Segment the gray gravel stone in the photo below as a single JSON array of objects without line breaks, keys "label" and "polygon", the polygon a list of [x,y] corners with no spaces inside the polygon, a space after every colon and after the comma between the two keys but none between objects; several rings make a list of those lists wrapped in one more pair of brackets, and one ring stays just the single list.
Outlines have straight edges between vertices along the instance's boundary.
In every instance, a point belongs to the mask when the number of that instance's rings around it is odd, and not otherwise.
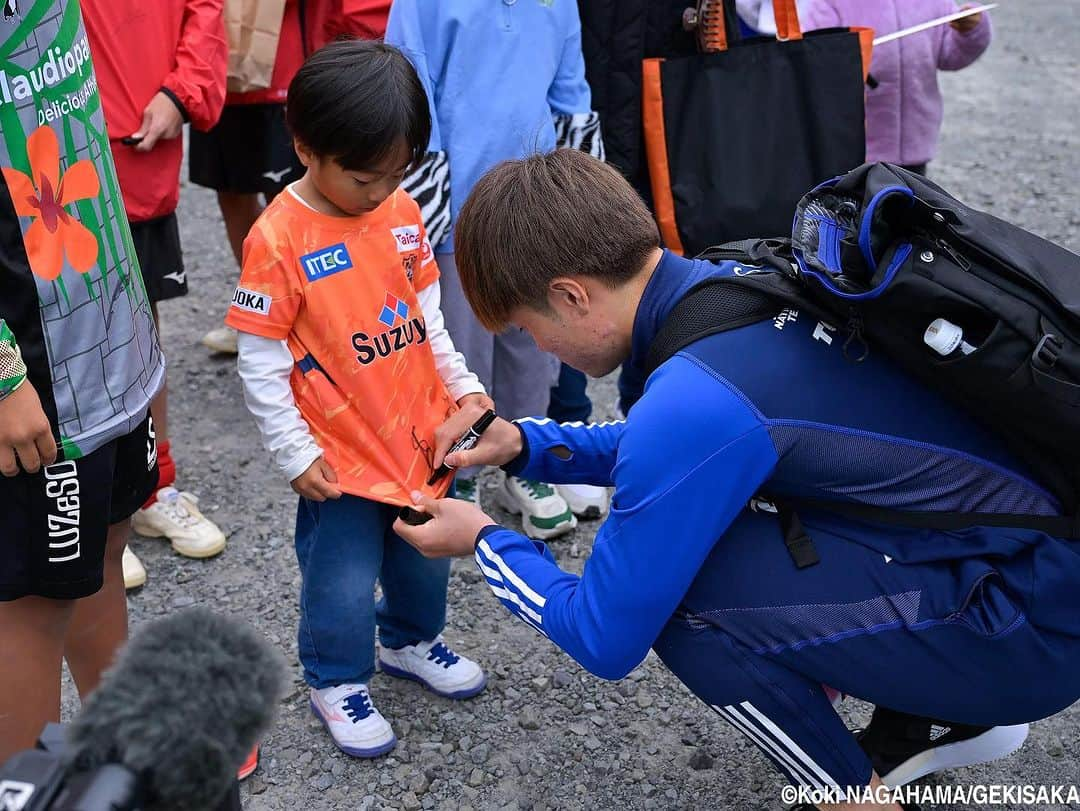
[{"label": "gray gravel stone", "polygon": [[539,715],[536,709],[532,707],[527,707],[518,715],[518,723],[521,728],[534,731],[540,729],[540,720]]}]

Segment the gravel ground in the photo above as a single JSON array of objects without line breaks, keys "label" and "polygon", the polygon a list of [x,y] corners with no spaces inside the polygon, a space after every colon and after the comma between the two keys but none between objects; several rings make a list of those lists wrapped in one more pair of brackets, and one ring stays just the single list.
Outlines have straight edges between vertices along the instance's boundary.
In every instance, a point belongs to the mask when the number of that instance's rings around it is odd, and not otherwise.
[{"label": "gravel ground", "polygon": [[[133,626],[196,603],[248,620],[288,654],[294,684],[265,743],[260,771],[243,787],[249,811],[277,809],[463,808],[779,808],[780,781],[760,754],[688,693],[652,656],[620,684],[600,681],[506,613],[489,594],[471,561],[455,561],[450,586],[447,640],[488,669],[489,689],[473,701],[457,703],[435,697],[415,685],[376,675],[372,695],[401,742],[390,756],[370,763],[339,754],[310,713],[296,657],[298,574],[291,541],[296,497],[271,468],[243,404],[232,360],[210,359],[197,341],[204,331],[220,322],[236,273],[213,198],[204,190],[185,185],[180,212],[192,294],[163,305],[163,339],[170,362],[171,428],[182,487],[200,494],[204,508],[229,536],[228,549],[214,561],[180,559],[163,542],[137,538],[132,544],[147,565],[149,582],[129,600]],[[935,179],[966,201],[1080,251],[1080,222],[1074,189],[1080,176],[1079,8],[1075,2],[1007,0],[995,13],[996,41],[983,60],[967,71],[942,77],[948,105],[941,155],[930,169]],[[1080,783],[1080,704],[1052,718],[1035,724],[1022,752],[999,764],[945,774],[943,783]],[[562,567],[581,571],[597,525],[585,522],[572,538],[552,545]],[[613,412],[614,382],[609,377],[592,385],[597,419]],[[853,725],[866,720],[868,707],[849,700],[844,711]],[[78,703],[69,684],[64,692],[68,715]]]}]

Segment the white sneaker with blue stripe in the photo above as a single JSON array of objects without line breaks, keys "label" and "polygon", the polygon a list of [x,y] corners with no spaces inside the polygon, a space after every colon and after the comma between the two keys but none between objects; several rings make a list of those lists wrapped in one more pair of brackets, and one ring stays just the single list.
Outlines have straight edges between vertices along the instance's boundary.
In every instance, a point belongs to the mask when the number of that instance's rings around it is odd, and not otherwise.
[{"label": "white sneaker with blue stripe", "polygon": [[465,699],[477,695],[486,687],[486,676],[477,663],[456,653],[446,646],[440,635],[433,640],[395,649],[381,648],[379,657],[381,670],[391,676],[417,681],[438,695],[452,699]]},{"label": "white sneaker with blue stripe", "polygon": [[323,723],[337,747],[347,754],[360,758],[373,758],[390,752],[396,745],[397,739],[390,725],[371,702],[367,684],[343,684],[337,686],[321,689],[312,688],[310,692],[310,704],[313,714]]}]

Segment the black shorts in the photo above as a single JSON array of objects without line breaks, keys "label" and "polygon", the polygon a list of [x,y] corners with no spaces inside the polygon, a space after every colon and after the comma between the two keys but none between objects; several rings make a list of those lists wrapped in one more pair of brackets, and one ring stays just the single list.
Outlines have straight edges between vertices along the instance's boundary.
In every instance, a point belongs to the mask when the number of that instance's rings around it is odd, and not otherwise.
[{"label": "black shorts", "polygon": [[134,431],[109,443],[80,459],[55,463],[34,475],[21,473],[13,477],[0,476],[0,503],[5,507],[0,525],[0,602],[33,595],[56,599],[75,599],[92,595],[102,587],[105,546],[109,526],[125,520],[137,511],[158,485],[157,450],[151,419],[148,415]]},{"label": "black shorts", "polygon": [[176,212],[162,217],[130,224],[135,250],[150,302],[157,302],[186,295],[188,291]]},{"label": "black shorts", "polygon": [[192,183],[222,192],[249,194],[263,193],[269,201],[287,185],[303,176],[305,171],[296,154],[285,120],[283,104],[237,104],[226,106],[217,125],[208,132],[191,131],[189,143],[189,175]]}]

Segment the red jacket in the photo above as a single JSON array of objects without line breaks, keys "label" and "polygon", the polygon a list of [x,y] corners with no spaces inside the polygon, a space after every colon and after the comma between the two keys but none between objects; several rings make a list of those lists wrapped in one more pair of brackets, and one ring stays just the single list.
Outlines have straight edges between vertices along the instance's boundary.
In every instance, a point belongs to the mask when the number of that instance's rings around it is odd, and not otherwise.
[{"label": "red jacket", "polygon": [[227,53],[223,14],[224,0],[80,0],[119,181],[129,219],[135,223],[173,213],[178,203],[183,138],[162,140],[147,154],[120,143],[120,139],[140,129],[144,108],[159,90],[165,87],[179,101],[193,126],[206,130],[216,123],[224,103]]},{"label": "red jacket", "polygon": [[228,93],[226,104],[285,103],[288,86],[307,56],[329,42],[340,37],[367,39],[378,39],[384,36],[391,0],[287,0],[274,65],[270,88],[242,93]]}]

